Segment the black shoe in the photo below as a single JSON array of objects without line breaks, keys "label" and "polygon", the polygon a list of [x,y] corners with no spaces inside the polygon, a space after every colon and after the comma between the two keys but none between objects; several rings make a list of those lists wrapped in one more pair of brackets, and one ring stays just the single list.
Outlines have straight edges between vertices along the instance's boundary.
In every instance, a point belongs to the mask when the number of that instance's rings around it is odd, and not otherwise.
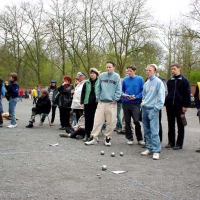
[{"label": "black shoe", "polygon": [[30,124],[25,127],[27,128],[33,128],[33,124]]},{"label": "black shoe", "polygon": [[182,149],[182,147],[178,145],[177,145],[173,147],[173,150],[178,150]]},{"label": "black shoe", "polygon": [[173,145],[170,143],[169,143],[164,147],[167,148],[173,148],[175,146]]},{"label": "black shoe", "polygon": [[200,149],[199,149],[195,151],[198,153],[200,153]]},{"label": "black shoe", "polygon": [[59,130],[65,130],[67,128],[63,127],[60,127]]},{"label": "black shoe", "polygon": [[3,127],[3,123],[0,123],[0,127]]}]

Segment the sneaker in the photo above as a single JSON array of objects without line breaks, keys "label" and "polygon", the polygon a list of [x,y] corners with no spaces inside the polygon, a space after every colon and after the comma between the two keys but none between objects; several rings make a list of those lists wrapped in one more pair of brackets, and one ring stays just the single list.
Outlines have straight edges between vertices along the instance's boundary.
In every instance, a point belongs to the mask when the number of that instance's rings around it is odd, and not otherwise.
[{"label": "sneaker", "polygon": [[146,156],[150,155],[151,153],[147,148],[145,151],[141,152],[141,155]]},{"label": "sneaker", "polygon": [[52,122],[51,121],[50,126],[53,126],[55,124]]},{"label": "sneaker", "polygon": [[110,143],[111,138],[106,137],[104,143],[106,146],[111,146],[111,141]]},{"label": "sneaker", "polygon": [[141,140],[142,141],[138,141],[138,144],[144,146],[147,144],[145,142]]},{"label": "sneaker", "polygon": [[159,153],[153,153],[153,160],[159,160]]},{"label": "sneaker", "polygon": [[17,127],[17,124],[13,125],[12,124],[6,127],[9,128],[13,128]]},{"label": "sneaker", "polygon": [[86,143],[85,141],[85,145],[92,145],[97,144],[97,140],[95,138],[92,137],[90,138],[89,139]]},{"label": "sneaker", "polygon": [[127,140],[127,144],[129,145],[133,145],[133,141],[131,140]]},{"label": "sneaker", "polygon": [[33,128],[33,124],[30,124],[25,127],[27,128]]},{"label": "sneaker", "polygon": [[69,138],[70,136],[71,135],[65,132],[61,133],[58,135],[61,137],[65,137]]}]

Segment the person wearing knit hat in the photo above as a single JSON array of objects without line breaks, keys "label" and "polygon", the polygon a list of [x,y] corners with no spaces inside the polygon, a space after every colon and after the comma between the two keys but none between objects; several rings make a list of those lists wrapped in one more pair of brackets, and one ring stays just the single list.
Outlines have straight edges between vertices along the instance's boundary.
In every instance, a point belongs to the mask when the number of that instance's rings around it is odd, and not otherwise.
[{"label": "person wearing knit hat", "polygon": [[97,82],[99,75],[99,71],[95,68],[91,68],[90,71],[90,78],[84,83],[81,94],[81,105],[84,110],[85,116],[85,136],[83,140],[85,142],[89,139],[90,135],[91,132],[93,128],[94,118],[95,112],[97,107],[96,94],[96,90]]}]

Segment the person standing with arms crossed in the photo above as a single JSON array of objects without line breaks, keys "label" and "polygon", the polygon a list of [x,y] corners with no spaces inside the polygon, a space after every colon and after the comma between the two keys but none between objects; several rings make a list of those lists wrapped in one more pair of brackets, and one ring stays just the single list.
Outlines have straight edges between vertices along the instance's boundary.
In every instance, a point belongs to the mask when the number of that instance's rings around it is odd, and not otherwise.
[{"label": "person standing with arms crossed", "polygon": [[117,108],[117,101],[120,99],[121,95],[121,82],[119,74],[118,74],[114,72],[116,65],[113,61],[108,61],[106,66],[107,72],[103,72],[99,77],[96,90],[96,98],[98,103],[96,111],[94,120],[94,124],[89,141],[85,142],[86,145],[92,145],[97,144],[97,142],[98,136],[105,121],[106,119],[107,125],[106,130],[104,134],[105,138],[104,139],[104,144],[107,146],[111,146],[111,142],[110,141],[116,124]]}]

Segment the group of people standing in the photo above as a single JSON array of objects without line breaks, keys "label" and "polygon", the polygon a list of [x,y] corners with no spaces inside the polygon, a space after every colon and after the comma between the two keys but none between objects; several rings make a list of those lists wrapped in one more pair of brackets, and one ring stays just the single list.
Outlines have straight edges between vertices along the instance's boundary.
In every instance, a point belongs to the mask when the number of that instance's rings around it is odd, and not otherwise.
[{"label": "group of people standing", "polygon": [[[114,62],[108,61],[106,65],[106,72],[101,73],[95,68],[91,68],[89,72],[89,80],[84,72],[78,72],[75,80],[78,81],[77,85],[72,85],[72,78],[69,76],[63,76],[62,84],[58,88],[56,80],[52,80],[50,87],[42,91],[40,96],[36,102],[36,106],[32,108],[32,113],[27,128],[32,128],[35,121],[35,114],[43,114],[41,120],[41,126],[47,115],[52,111],[50,126],[54,123],[56,107],[58,106],[60,115],[60,129],[65,131],[59,136],[75,138],[81,134],[86,145],[92,145],[97,144],[99,135],[105,122],[106,124],[106,129],[104,133],[104,142],[106,146],[111,146],[112,135],[117,123],[117,103],[121,101],[125,120],[125,136],[129,145],[133,144],[133,133],[131,127],[131,118],[135,126],[135,133],[138,143],[146,146],[146,150],[140,154],[144,156],[153,154],[153,159],[158,160],[160,156],[162,137],[162,126],[161,122],[162,114],[162,107],[166,105],[168,124],[168,143],[166,148],[172,148],[179,151],[183,146],[185,132],[184,127],[186,124],[185,114],[190,104],[190,85],[187,79],[181,73],[181,67],[178,63],[171,66],[172,77],[166,83],[157,73],[157,65],[153,64],[146,65],[146,74],[147,78],[145,82],[142,77],[136,74],[137,70],[134,65],[127,67],[127,75],[122,81],[119,75],[115,71],[116,66]],[[16,77],[11,75],[12,87],[8,88],[7,92],[11,98],[11,108],[14,104],[12,100],[14,97],[14,89],[17,93],[18,86]],[[198,111],[197,115],[200,115],[199,90],[198,85],[194,96]],[[178,135],[176,140],[175,125],[177,121]],[[142,134],[140,120],[142,122],[144,133],[144,140]],[[72,128],[72,120],[77,122],[76,127]],[[16,123],[12,119],[11,125],[17,127]],[[73,116],[71,110],[74,114]]]}]

